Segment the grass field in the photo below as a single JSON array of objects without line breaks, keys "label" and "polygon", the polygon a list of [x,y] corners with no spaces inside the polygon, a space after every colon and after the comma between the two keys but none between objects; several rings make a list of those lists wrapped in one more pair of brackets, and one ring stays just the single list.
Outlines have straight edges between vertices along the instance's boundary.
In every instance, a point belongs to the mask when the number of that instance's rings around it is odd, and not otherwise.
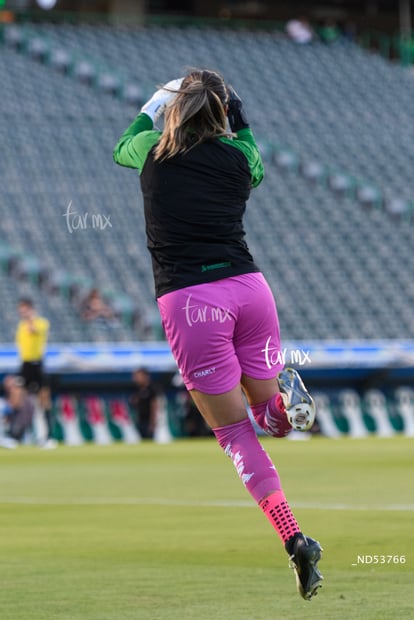
[{"label": "grass field", "polygon": [[[296,592],[293,572],[287,568],[287,557],[274,531],[241,485],[231,463],[212,439],[180,441],[165,446],[146,443],[135,446],[117,444],[107,447],[89,446],[44,451],[26,446],[14,451],[0,451],[0,579],[0,616],[2,620],[231,620],[300,619],[304,618],[376,620],[414,617],[414,441],[403,437],[389,439],[335,440],[317,438],[304,442],[265,439],[263,443],[277,465],[287,496],[304,531],[322,542],[325,557],[320,565],[325,577],[324,586],[313,600],[305,603]],[[361,564],[361,557],[378,556],[378,564]]]}]

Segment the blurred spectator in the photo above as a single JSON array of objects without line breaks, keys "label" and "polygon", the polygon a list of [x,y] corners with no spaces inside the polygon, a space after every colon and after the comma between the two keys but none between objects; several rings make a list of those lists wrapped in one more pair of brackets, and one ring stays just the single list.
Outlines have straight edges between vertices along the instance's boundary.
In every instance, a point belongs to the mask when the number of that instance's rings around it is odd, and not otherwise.
[{"label": "blurred spectator", "polygon": [[8,375],[3,379],[3,384],[7,406],[5,411],[6,421],[6,435],[11,438],[20,442],[23,438],[26,432],[32,430],[32,425],[34,413],[34,405],[24,386],[24,380],[20,377]]},{"label": "blurred spectator", "polygon": [[145,368],[139,368],[133,372],[132,378],[135,388],[130,400],[130,404],[134,412],[134,422],[143,439],[153,439],[156,426],[160,403],[159,404],[160,391],[158,387],[153,384],[150,374]]},{"label": "blurred spectator", "polygon": [[13,449],[17,447],[19,443],[8,435],[8,427],[9,421],[8,417],[10,412],[10,408],[7,401],[4,397],[0,397],[0,448]]},{"label": "blurred spectator", "polygon": [[80,304],[80,311],[82,319],[86,321],[93,321],[101,319],[109,321],[113,320],[115,318],[115,314],[113,310],[103,299],[98,289],[94,288],[87,295]]},{"label": "blurred spectator", "polygon": [[355,23],[351,21],[343,21],[338,24],[338,25],[340,29],[342,36],[345,40],[353,42],[356,41],[357,37],[357,28]]},{"label": "blurred spectator", "polygon": [[199,411],[193,401],[192,397],[186,389],[180,373],[177,372],[172,379],[172,385],[177,391],[175,398],[176,409],[178,413],[178,417],[180,424],[179,433],[186,437],[193,437],[208,436],[213,434],[210,428],[208,427]]},{"label": "blurred spectator", "polygon": [[307,19],[303,17],[298,18],[300,19],[293,19],[288,21],[286,25],[286,32],[290,39],[296,43],[301,44],[307,44],[311,42],[314,38],[314,32],[312,27]]},{"label": "blurred spectator", "polygon": [[334,20],[330,19],[326,19],[320,26],[318,29],[318,33],[320,38],[323,43],[329,44],[334,42],[340,38],[342,34],[340,29]]}]

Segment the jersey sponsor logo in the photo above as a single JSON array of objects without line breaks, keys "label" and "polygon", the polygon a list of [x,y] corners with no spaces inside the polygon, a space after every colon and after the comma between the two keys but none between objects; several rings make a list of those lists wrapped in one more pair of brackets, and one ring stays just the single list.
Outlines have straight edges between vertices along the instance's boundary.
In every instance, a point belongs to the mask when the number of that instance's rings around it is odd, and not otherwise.
[{"label": "jersey sponsor logo", "polygon": [[223,262],[214,264],[206,265],[202,265],[201,270],[203,272],[230,267],[232,262],[228,261],[227,262]]},{"label": "jersey sponsor logo", "polygon": [[223,323],[228,320],[231,321],[230,309],[227,309],[215,306],[203,305],[191,302],[192,294],[190,294],[183,308],[187,325],[191,327],[195,324],[213,322]]}]

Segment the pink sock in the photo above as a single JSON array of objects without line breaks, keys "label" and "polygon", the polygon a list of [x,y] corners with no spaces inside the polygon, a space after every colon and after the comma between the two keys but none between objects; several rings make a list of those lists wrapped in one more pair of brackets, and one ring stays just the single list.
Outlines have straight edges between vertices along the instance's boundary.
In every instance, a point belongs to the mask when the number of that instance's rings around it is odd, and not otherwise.
[{"label": "pink sock", "polygon": [[237,423],[213,429],[218,442],[227,455],[232,459],[240,478],[248,491],[261,508],[277,532],[283,543],[300,530],[287,502],[281,487],[279,476],[270,458],[258,440],[249,418]]},{"label": "pink sock", "polygon": [[300,532],[300,529],[286,499],[282,490],[280,489],[270,495],[260,502],[260,507],[280,537],[283,543],[286,543],[295,533]]},{"label": "pink sock", "polygon": [[275,437],[285,437],[292,429],[292,427],[288,421],[285,408],[281,394],[278,393],[270,399],[268,401],[251,406],[251,409],[254,417],[259,426],[268,434]]},{"label": "pink sock", "polygon": [[232,459],[241,480],[248,491],[257,503],[267,495],[281,488],[279,477],[271,460],[259,442],[250,420],[246,418],[240,422],[226,426],[213,429],[218,442],[227,455]]}]

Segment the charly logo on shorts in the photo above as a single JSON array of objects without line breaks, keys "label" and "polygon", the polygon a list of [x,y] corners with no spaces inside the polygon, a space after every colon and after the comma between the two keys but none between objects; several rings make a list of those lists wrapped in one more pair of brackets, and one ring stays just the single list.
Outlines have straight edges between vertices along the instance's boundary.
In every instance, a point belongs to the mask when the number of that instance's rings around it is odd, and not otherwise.
[{"label": "charly logo on shorts", "polygon": [[306,363],[311,363],[310,355],[310,351],[306,351],[302,349],[296,349],[288,350],[287,348],[281,349],[278,347],[271,344],[272,337],[270,335],[264,347],[260,352],[264,353],[266,365],[269,369],[276,365],[280,365],[284,366],[287,362],[293,364],[299,364],[300,367]]},{"label": "charly logo on shorts", "polygon": [[214,374],[216,371],[216,367],[212,367],[212,368],[205,369],[198,371],[194,372],[194,378],[201,378]]},{"label": "charly logo on shorts", "polygon": [[185,306],[182,308],[185,312],[185,316],[187,324],[190,327],[197,323],[201,323],[214,322],[223,323],[228,320],[232,320],[229,309],[206,305],[203,305],[195,303],[191,303],[192,294],[190,294],[187,299]]}]

